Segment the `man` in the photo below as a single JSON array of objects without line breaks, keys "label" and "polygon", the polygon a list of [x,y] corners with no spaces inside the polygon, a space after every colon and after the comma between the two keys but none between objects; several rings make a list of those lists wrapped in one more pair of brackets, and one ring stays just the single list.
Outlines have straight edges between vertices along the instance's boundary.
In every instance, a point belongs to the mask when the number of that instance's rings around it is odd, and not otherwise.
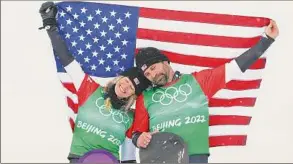
[{"label": "man", "polygon": [[169,59],[157,49],[150,47],[141,49],[136,56],[136,65],[143,70],[145,76],[151,81],[155,87],[145,92],[137,99],[135,112],[133,136],[132,140],[135,145],[140,148],[146,148],[150,141],[153,133],[160,131],[172,132],[182,137],[188,146],[189,163],[207,163],[209,155],[209,122],[208,101],[216,92],[225,87],[230,80],[240,75],[248,69],[270,46],[275,40],[279,33],[279,31],[275,21],[272,20],[265,30],[265,34],[256,45],[248,50],[232,61],[214,69],[203,70],[197,73],[187,74],[180,74],[177,70],[176,72],[171,68]]}]

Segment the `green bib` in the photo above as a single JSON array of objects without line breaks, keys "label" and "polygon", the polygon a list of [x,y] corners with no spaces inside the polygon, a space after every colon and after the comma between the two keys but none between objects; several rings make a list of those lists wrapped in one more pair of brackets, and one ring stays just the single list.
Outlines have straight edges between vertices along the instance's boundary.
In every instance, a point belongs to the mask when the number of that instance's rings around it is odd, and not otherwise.
[{"label": "green bib", "polygon": [[200,86],[196,80],[192,75],[182,75],[180,79],[174,84],[170,86],[153,89],[144,92],[144,98],[145,106],[149,114],[150,131],[156,130],[174,133],[182,137],[185,142],[188,146],[189,155],[198,154],[209,154],[209,120],[208,103],[207,99]]},{"label": "green bib", "polygon": [[119,159],[119,146],[123,143],[126,136],[125,133],[130,127],[133,121],[133,113],[128,112],[128,113],[115,109],[106,109],[105,105],[105,101],[103,97],[103,92],[102,87],[99,87],[87,100],[84,105],[79,108],[78,114],[76,120],[75,126],[71,148],[71,154],[79,155],[81,156],[87,152],[96,149],[106,149]]}]

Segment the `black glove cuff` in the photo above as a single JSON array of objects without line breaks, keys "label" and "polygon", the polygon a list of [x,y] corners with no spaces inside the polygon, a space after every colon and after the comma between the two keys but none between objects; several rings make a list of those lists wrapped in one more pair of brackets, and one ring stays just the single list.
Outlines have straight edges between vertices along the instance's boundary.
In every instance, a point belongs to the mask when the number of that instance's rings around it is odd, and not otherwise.
[{"label": "black glove cuff", "polygon": [[44,27],[49,25],[52,26],[56,26],[57,24],[57,22],[55,18],[48,18],[44,20],[43,21],[43,25]]},{"label": "black glove cuff", "polygon": [[57,26],[57,22],[55,18],[46,18],[48,19],[44,19],[43,22],[43,27],[38,28],[40,29],[40,30],[45,28],[46,26],[50,26],[52,27],[50,28],[55,27]]}]

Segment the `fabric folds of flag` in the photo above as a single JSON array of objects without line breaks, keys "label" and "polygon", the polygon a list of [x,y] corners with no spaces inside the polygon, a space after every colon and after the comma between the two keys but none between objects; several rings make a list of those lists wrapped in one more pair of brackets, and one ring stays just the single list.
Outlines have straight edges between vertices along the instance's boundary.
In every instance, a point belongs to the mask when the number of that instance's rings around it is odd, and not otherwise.
[{"label": "fabric folds of flag", "polygon": [[[143,47],[155,47],[161,50],[170,58],[172,67],[176,70],[186,73],[197,72],[204,69],[215,68],[233,59],[257,43],[269,22],[269,18],[209,13],[182,11],[117,5],[88,2],[57,2],[58,10],[57,16],[59,32],[65,41],[70,51],[81,65],[84,71],[95,79],[99,83],[103,85],[121,71],[134,65],[134,55],[137,50]],[[210,112],[210,147],[225,146],[242,146],[246,145],[247,133],[247,129],[250,124],[259,89],[262,81],[262,74],[265,68],[266,60],[265,55],[254,64],[240,77],[229,82],[226,88],[219,91],[209,102]],[[76,91],[70,78],[56,57],[56,63],[59,76],[65,90],[68,107],[69,119],[72,128],[74,125],[75,116],[78,110],[76,94]]]}]

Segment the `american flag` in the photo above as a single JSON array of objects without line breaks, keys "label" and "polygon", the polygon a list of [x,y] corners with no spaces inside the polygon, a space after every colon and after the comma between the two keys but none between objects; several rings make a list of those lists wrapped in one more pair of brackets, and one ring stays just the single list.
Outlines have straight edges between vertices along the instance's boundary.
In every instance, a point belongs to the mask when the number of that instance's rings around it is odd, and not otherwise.
[{"label": "american flag", "polygon": [[[210,13],[180,11],[161,9],[98,3],[90,2],[61,2],[57,3],[58,9],[57,19],[60,33],[74,57],[81,64],[84,71],[91,76],[100,84],[104,85],[121,71],[134,65],[134,55],[139,48],[152,46],[161,50],[170,58],[173,69],[186,73],[217,67],[233,59],[257,43],[269,22],[268,18]],[[250,123],[254,106],[256,102],[257,94],[262,80],[261,76],[265,66],[266,60],[264,56],[242,75],[230,82],[225,89],[220,90],[209,102],[210,120],[210,147],[225,146],[242,146],[246,145],[247,133],[247,129]],[[78,110],[76,92],[70,77],[67,74],[57,58],[55,58],[59,77],[64,87],[67,100],[70,124],[73,129],[76,114]]]}]

